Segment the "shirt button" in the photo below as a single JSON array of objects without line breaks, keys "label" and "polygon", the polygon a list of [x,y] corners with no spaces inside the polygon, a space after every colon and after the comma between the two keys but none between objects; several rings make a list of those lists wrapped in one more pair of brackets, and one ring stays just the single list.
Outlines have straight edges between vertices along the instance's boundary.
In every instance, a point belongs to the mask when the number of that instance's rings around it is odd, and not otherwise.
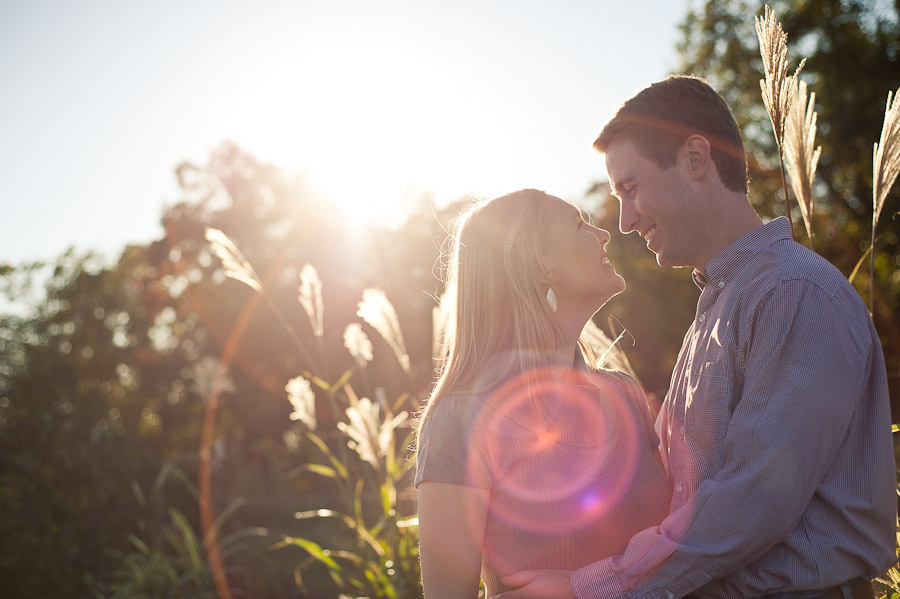
[{"label": "shirt button", "polygon": [[666,593],[666,595],[667,599],[674,599],[675,596],[674,595],[671,591],[667,590]]},{"label": "shirt button", "polygon": [[703,313],[698,316],[698,320],[700,323],[704,323],[706,319],[706,315],[707,314]]},{"label": "shirt button", "polygon": [[682,487],[683,488],[681,483],[677,483],[675,487],[675,491],[679,493],[682,491]]},{"label": "shirt button", "polygon": [[725,287],[725,282],[720,280],[718,283],[718,286],[720,289]]}]

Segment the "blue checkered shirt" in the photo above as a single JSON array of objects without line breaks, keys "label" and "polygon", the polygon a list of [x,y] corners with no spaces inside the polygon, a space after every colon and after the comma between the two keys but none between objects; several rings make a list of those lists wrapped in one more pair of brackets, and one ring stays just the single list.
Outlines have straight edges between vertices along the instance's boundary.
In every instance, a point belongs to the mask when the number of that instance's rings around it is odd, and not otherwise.
[{"label": "blue checkered shirt", "polygon": [[735,598],[830,587],[860,576],[872,579],[896,562],[896,480],[885,366],[879,341],[866,307],[855,290],[829,262],[792,240],[787,220],[777,219],[750,232],[723,250],[694,278],[701,290],[695,320],[687,332],[656,427],[673,492],[670,514],[659,526],[635,534],[624,553],[573,572],[572,584],[578,598],[672,599],[693,592],[700,598]]}]

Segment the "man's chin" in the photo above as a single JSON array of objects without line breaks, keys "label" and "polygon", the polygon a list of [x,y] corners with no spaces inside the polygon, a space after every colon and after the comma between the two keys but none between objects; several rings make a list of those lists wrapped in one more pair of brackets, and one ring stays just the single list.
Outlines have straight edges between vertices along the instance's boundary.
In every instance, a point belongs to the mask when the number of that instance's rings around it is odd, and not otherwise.
[{"label": "man's chin", "polygon": [[687,266],[685,265],[669,259],[665,256],[661,254],[656,254],[656,258],[658,266],[665,268],[681,268]]}]

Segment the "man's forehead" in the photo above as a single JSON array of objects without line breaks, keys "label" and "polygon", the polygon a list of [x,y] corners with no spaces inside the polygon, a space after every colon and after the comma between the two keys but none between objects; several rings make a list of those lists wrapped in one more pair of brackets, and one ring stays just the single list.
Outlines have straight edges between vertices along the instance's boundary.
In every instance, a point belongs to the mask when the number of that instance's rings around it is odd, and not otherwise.
[{"label": "man's forehead", "polygon": [[608,178],[613,190],[619,190],[630,182],[636,177],[638,167],[643,158],[637,151],[632,142],[628,140],[617,140],[609,145],[605,154],[605,161]]}]

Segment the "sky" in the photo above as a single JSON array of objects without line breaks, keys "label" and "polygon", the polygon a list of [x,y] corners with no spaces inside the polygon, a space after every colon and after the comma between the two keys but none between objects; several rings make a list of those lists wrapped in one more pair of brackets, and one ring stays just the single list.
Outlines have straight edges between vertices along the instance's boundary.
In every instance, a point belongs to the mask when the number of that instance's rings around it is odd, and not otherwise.
[{"label": "sky", "polygon": [[128,243],[145,243],[163,237],[160,222],[164,209],[181,199],[173,169],[184,160],[205,165],[212,151],[229,139],[261,159],[300,175],[360,216],[383,220],[401,214],[404,197],[428,192],[437,206],[464,196],[490,197],[532,186],[576,202],[594,181],[606,179],[602,158],[590,148],[594,137],[622,100],[678,68],[678,26],[690,6],[689,0],[491,0],[413,1],[313,0],[273,1],[156,0],[152,2],[28,0],[3,0],[0,15],[0,264],[53,259],[70,247],[95,251],[113,260]]}]

